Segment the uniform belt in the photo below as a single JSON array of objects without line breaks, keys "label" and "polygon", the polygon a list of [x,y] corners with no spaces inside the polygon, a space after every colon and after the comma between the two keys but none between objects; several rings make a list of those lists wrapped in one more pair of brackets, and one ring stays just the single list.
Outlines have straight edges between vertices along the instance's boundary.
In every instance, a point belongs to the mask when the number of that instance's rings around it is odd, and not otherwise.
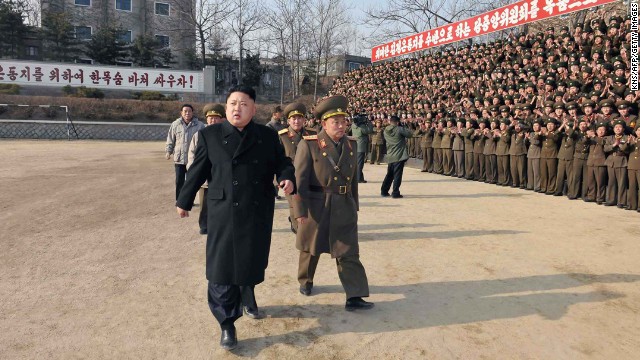
[{"label": "uniform belt", "polygon": [[351,194],[351,190],[349,186],[345,185],[346,186],[338,186],[337,189],[333,188],[322,187],[322,186],[309,185],[309,189],[314,192],[320,192],[336,194],[344,195],[347,194]]}]

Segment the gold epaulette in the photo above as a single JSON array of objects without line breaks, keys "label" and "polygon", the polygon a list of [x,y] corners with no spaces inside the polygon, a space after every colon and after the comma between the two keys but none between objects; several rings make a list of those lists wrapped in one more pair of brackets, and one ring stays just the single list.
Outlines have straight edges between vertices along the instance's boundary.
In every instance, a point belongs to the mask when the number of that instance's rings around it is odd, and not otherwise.
[{"label": "gold epaulette", "polygon": [[318,136],[316,135],[306,135],[308,136],[303,136],[303,139],[306,140],[317,140],[318,138]]},{"label": "gold epaulette", "polygon": [[306,131],[310,132],[317,133],[317,130],[313,128],[307,128],[309,127],[303,129],[307,130]]},{"label": "gold epaulette", "polygon": [[284,128],[286,129],[283,129],[279,131],[278,132],[279,135],[284,134],[288,132],[288,128]]}]

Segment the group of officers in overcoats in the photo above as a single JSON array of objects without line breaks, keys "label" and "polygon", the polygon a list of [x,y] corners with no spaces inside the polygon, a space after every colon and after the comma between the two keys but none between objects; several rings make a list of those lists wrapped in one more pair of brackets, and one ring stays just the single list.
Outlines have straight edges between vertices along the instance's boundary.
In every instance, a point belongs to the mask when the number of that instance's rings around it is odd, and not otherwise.
[{"label": "group of officers in overcoats", "polygon": [[300,251],[298,268],[299,292],[307,296],[312,294],[314,276],[320,255],[325,252],[335,258],[339,277],[346,293],[345,311],[369,309],[375,305],[362,299],[369,296],[368,281],[364,267],[360,261],[357,230],[358,184],[356,141],[346,136],[348,99],[343,96],[334,96],[322,100],[314,107],[314,114],[321,122],[323,129],[319,132],[304,128],[306,110],[303,104],[291,104],[283,110],[289,126],[278,132],[253,120],[256,112],[255,91],[250,87],[240,86],[230,90],[227,96],[225,115],[227,120],[209,125],[199,132],[184,184],[176,202],[179,217],[188,217],[196,195],[207,181],[206,204],[206,274],[208,282],[208,302],[211,311],[221,327],[220,347],[230,350],[237,346],[237,337],[234,322],[244,314],[255,319],[264,317],[258,310],[253,287],[264,281],[269,255],[276,193],[273,186],[274,177],[289,200],[292,228],[296,233],[296,247]]}]

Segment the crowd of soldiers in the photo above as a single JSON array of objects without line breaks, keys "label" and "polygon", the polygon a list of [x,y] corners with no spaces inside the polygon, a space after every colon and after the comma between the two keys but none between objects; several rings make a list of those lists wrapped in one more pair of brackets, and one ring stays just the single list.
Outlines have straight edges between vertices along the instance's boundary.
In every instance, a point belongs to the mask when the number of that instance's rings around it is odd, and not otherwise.
[{"label": "crowd of soldiers", "polygon": [[382,131],[390,115],[397,115],[415,134],[409,141],[410,156],[423,160],[423,171],[529,190],[638,211],[638,185],[640,181],[639,126],[637,119],[640,92],[630,89],[630,18],[614,15],[606,22],[602,13],[597,12],[594,19],[575,25],[572,31],[566,26],[561,27],[558,35],[552,26],[543,33],[519,34],[506,40],[470,46],[354,70],[335,80],[331,94],[346,94],[351,100],[351,113],[367,112],[375,126],[375,132],[371,136],[370,163],[380,163],[384,149]]}]

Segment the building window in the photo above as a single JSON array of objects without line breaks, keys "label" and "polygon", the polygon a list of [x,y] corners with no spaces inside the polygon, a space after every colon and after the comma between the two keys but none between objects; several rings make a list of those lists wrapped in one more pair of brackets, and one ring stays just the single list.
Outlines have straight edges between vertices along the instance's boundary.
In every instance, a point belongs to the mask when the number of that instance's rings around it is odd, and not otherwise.
[{"label": "building window", "polygon": [[357,69],[361,67],[362,65],[363,64],[353,62],[349,62],[348,67],[349,65],[349,71]]},{"label": "building window", "polygon": [[119,41],[120,43],[129,44],[132,42],[132,32],[131,30],[127,30],[122,32],[119,38]]},{"label": "building window", "polygon": [[74,0],[74,4],[78,6],[91,6],[91,0]]},{"label": "building window", "polygon": [[92,28],[89,26],[76,26],[74,27],[75,31],[75,38],[79,40],[90,40],[92,35]]},{"label": "building window", "polygon": [[27,46],[25,50],[26,52],[26,56],[33,57],[39,56],[38,55],[38,48],[34,46]]},{"label": "building window", "polygon": [[163,35],[155,35],[156,39],[161,45],[163,47],[168,47],[170,44],[169,40],[169,36]]},{"label": "building window", "polygon": [[131,11],[131,4],[132,0],[115,0],[115,6],[117,10],[127,11]]},{"label": "building window", "polygon": [[170,5],[167,3],[156,2],[155,5],[155,13],[156,15],[169,16],[170,14]]}]

